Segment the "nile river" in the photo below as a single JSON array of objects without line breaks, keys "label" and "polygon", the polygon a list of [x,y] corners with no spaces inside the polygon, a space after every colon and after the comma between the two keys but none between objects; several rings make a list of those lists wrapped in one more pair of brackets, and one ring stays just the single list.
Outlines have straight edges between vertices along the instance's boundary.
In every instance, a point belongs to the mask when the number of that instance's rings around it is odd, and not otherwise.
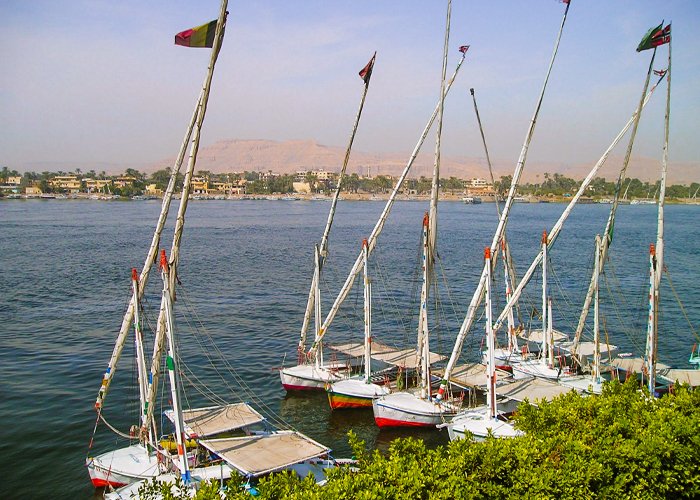
[{"label": "nile river", "polygon": [[[129,297],[131,267],[141,268],[161,203],[157,201],[109,202],[82,200],[0,200],[0,419],[2,438],[0,498],[88,498],[93,492],[84,463],[95,421],[94,402]],[[313,269],[313,244],[320,239],[330,204],[319,201],[194,201],[189,206],[182,247],[176,329],[180,334],[181,357],[198,375],[200,382],[229,401],[259,401],[267,405],[262,410],[334,449],[337,457],[348,455],[346,432],[353,428],[370,446],[385,448],[392,439],[412,432],[377,431],[370,411],[330,412],[324,394],[284,395],[276,368],[293,360]],[[421,222],[426,203],[402,201],[397,203],[372,258],[375,339],[410,346],[415,343]],[[441,203],[439,215],[439,314],[433,314],[433,349],[448,355],[481,271],[483,248],[489,244],[497,222],[494,204]],[[610,342],[641,356],[646,326],[649,244],[656,241],[656,206],[620,206],[611,258],[603,287],[601,308]],[[695,328],[700,324],[700,206],[668,206],[666,210],[666,263],[674,289],[664,276],[659,343],[659,360],[684,369],[695,339],[673,294],[677,291]],[[554,324],[557,329],[570,333],[575,326],[593,262],[593,239],[604,227],[610,205],[584,205],[576,208],[551,252],[550,288],[554,303]],[[385,203],[374,202],[341,202],[330,240],[330,256],[324,271],[322,294],[325,315]],[[507,229],[516,266],[521,275],[537,252],[542,231],[552,226],[565,206],[557,204],[516,204]],[[134,385],[129,343],[104,409],[108,421],[124,431],[134,422],[135,409],[130,392]],[[327,335],[330,342],[362,338],[362,290],[356,286]],[[522,303],[521,319],[537,321],[541,283],[536,277]],[[227,360],[211,361],[197,349],[201,336],[210,336]],[[90,454],[124,444],[100,426]],[[477,359],[484,323],[474,328],[464,348],[464,358]],[[159,300],[159,275],[153,272],[146,294],[152,323]],[[446,432],[430,431],[416,434],[434,445],[447,441]],[[193,406],[207,403],[199,393],[187,390],[188,400]],[[162,245],[169,250],[172,223]],[[201,320],[198,338],[190,326]],[[236,377],[226,375],[227,365],[235,369]]]}]

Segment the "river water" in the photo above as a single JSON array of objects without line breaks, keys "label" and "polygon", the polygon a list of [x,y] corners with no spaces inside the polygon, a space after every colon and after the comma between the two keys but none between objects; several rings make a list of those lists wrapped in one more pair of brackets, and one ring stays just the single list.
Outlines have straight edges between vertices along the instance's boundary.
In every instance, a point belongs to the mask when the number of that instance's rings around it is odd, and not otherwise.
[{"label": "river water", "polygon": [[[3,438],[0,468],[4,473],[0,488],[1,498],[85,498],[94,494],[84,465],[95,421],[94,402],[129,297],[131,267],[141,268],[161,203],[157,201],[109,202],[81,200],[9,200],[0,202],[0,419]],[[433,446],[448,441],[444,431],[377,431],[370,411],[330,412],[324,394],[284,395],[276,368],[295,361],[295,350],[313,269],[313,244],[320,239],[330,204],[322,201],[260,201],[194,201],[189,206],[182,248],[176,325],[182,357],[202,384],[228,401],[250,400],[272,419],[279,419],[334,449],[336,456],[348,456],[347,431],[352,429],[371,446],[385,449],[396,436],[417,435]],[[441,203],[439,217],[440,282],[434,300],[432,349],[448,355],[481,271],[484,246],[489,245],[497,222],[494,204]],[[372,259],[374,336],[380,341],[410,346],[415,342],[419,274],[417,270],[424,202],[400,201],[396,205]],[[620,206],[612,253],[603,287],[601,308],[610,342],[641,356],[646,326],[649,244],[656,241],[656,206]],[[700,206],[668,206],[666,210],[666,263],[671,280],[663,277],[659,348],[659,360],[684,369],[695,338],[684,316],[685,311],[693,325],[700,325]],[[593,262],[593,239],[604,227],[610,205],[583,205],[575,209],[551,253],[550,288],[554,303],[556,328],[570,333],[575,326]],[[384,202],[341,202],[333,229],[322,289],[324,315],[384,206]],[[552,226],[565,206],[557,204],[515,204],[508,228],[514,261],[521,275],[537,252],[542,231]],[[129,343],[105,405],[105,417],[119,429],[128,430],[136,411],[130,395],[134,385]],[[359,340],[362,335],[362,290],[355,286],[328,334],[329,341]],[[522,301],[521,319],[537,321],[541,291],[537,276]],[[147,292],[148,323],[154,322],[159,299],[159,276],[153,272]],[[100,425],[90,454],[125,444]],[[477,359],[484,323],[471,332],[463,351],[464,359]],[[195,406],[208,403],[201,393],[187,388],[188,402]],[[170,247],[171,223],[163,241]],[[676,302],[674,293],[681,295],[684,310]],[[214,339],[216,350],[201,339]],[[213,357],[218,348],[225,359]]]}]

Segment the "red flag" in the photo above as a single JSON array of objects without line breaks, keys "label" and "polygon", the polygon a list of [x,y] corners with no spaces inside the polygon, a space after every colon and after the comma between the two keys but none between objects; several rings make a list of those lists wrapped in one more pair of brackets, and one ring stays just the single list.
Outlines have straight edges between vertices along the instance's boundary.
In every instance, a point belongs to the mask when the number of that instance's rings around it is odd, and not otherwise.
[{"label": "red flag", "polygon": [[655,75],[662,77],[666,74],[666,70],[662,70],[664,69],[660,70],[655,70],[653,71]]},{"label": "red flag", "polygon": [[470,47],[469,45],[462,45],[464,46],[460,46],[458,50],[462,53],[465,54],[467,54],[466,53]]},{"label": "red flag", "polygon": [[376,50],[371,59],[368,63],[359,73],[359,75],[363,80],[366,85],[368,85],[370,80],[375,60],[376,56]]}]

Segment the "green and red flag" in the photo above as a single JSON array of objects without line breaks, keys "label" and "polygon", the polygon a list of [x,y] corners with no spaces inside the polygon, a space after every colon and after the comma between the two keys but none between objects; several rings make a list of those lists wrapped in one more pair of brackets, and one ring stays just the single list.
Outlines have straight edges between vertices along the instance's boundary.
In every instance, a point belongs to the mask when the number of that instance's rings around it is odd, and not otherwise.
[{"label": "green and red flag", "polygon": [[206,24],[183,31],[175,35],[175,44],[178,45],[188,47],[201,47],[212,48],[216,31],[217,19]]},{"label": "green and red flag", "polygon": [[359,73],[359,75],[363,80],[366,85],[368,85],[370,80],[376,56],[376,50],[371,59],[368,63]]},{"label": "green and red flag", "polygon": [[645,50],[651,49],[670,42],[671,30],[671,25],[669,24],[665,27],[663,27],[663,22],[656,27],[650,29],[645,35],[639,44],[636,50],[638,52]]}]

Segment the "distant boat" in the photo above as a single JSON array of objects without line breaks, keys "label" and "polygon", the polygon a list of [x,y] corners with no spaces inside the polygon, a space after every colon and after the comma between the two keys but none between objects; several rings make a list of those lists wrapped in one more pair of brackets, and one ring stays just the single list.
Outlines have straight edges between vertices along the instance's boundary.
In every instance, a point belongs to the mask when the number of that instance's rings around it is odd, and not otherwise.
[{"label": "distant boat", "polygon": [[467,197],[463,197],[462,200],[465,204],[480,204],[482,203],[482,199],[480,197],[468,196]]}]

